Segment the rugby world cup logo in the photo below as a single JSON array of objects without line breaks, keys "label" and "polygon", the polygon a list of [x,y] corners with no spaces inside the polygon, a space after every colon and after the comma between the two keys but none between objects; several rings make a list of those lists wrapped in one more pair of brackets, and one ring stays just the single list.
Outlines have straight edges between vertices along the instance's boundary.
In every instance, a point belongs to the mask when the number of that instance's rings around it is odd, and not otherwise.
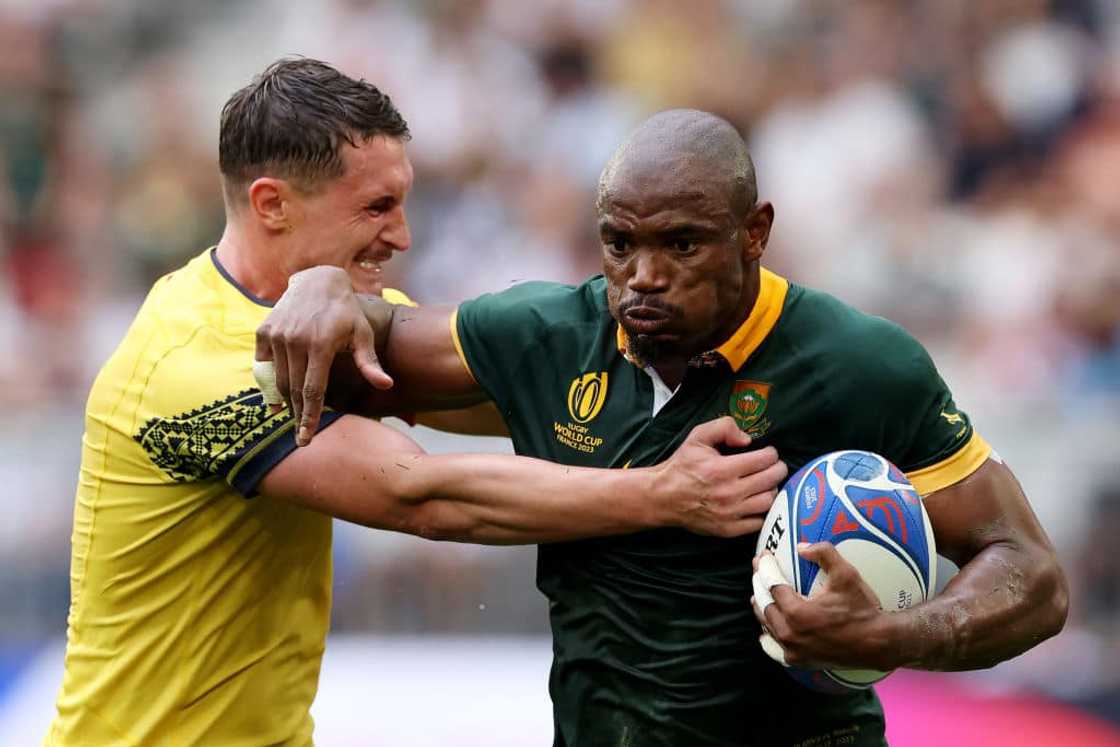
[{"label": "rugby world cup logo", "polygon": [[586,373],[573,379],[570,386],[567,399],[569,413],[575,422],[583,424],[593,420],[599,413],[605,401],[607,392],[608,376],[606,371],[595,373]]},{"label": "rugby world cup logo", "polygon": [[732,387],[729,402],[729,412],[742,430],[755,437],[762,435],[770,427],[770,421],[765,417],[768,406],[771,385],[767,383],[748,380],[737,380]]}]

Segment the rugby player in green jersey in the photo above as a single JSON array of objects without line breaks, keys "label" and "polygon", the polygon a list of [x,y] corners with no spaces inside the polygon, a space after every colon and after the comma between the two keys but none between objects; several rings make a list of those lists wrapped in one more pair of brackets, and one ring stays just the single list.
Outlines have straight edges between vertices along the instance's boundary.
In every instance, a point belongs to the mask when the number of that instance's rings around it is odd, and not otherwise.
[{"label": "rugby player in green jersey", "polygon": [[695,423],[730,413],[757,445],[774,445],[793,471],[815,456],[838,449],[866,449],[883,454],[905,471],[924,498],[940,551],[962,568],[940,595],[907,611],[885,614],[854,569],[826,542],[803,551],[830,574],[825,593],[808,601],[784,586],[773,587],[774,605],[751,610],[753,536],[720,540],[663,528],[620,537],[541,545],[537,585],[548,596],[555,649],[550,682],[557,746],[616,745],[878,745],[884,742],[884,716],[873,690],[838,696],[819,694],[797,686],[758,646],[763,622],[791,662],[803,666],[955,670],[987,667],[1020,653],[1061,630],[1067,611],[1067,585],[1049,541],[1014,477],[957,407],[924,349],[897,325],[859,312],[826,294],[793,284],[760,267],[775,210],[759,198],[746,144],[729,123],[699,111],[670,111],[651,117],[621,146],[603,172],[598,199],[604,273],[577,287],[531,282],[448,309],[408,309],[353,295],[346,274],[322,267],[305,272],[258,331],[257,357],[284,359],[279,375],[301,418],[302,443],[314,432],[333,354],[355,344],[355,329],[365,357],[372,326],[381,360],[397,382],[388,393],[331,378],[344,407],[373,414],[396,408],[440,407],[492,400],[502,414],[518,453],[578,466],[635,467],[661,463]]}]

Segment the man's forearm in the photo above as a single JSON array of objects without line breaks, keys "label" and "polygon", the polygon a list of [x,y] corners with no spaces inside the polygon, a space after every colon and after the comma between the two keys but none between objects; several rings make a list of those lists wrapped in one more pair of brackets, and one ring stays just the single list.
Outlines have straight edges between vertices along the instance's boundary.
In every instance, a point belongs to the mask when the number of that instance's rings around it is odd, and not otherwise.
[{"label": "man's forearm", "polygon": [[653,467],[629,469],[598,469],[571,467],[526,457],[492,454],[464,455],[427,455],[406,435],[372,420],[343,415],[305,448],[297,449],[269,471],[257,487],[263,496],[292,502],[355,523],[438,539],[497,544],[533,543],[568,540],[631,532],[656,527],[678,527],[702,534],[731,537],[757,531],[786,470],[772,448],[721,456],[719,447],[744,448],[750,441],[729,417],[698,426],[666,462]]},{"label": "man's forearm", "polygon": [[658,515],[657,503],[650,498],[652,475],[648,470],[601,470],[567,467],[529,458],[492,455],[419,455],[397,462],[392,481],[402,500],[413,507],[402,530],[432,539],[492,544],[526,544],[568,540],[633,532],[669,523],[671,517]]},{"label": "man's forearm", "polygon": [[1064,622],[1067,592],[1063,576],[1053,555],[1039,553],[1029,554],[1009,544],[989,545],[960,571],[938,596],[912,609],[883,616],[882,620],[887,629],[883,636],[885,661],[878,663],[881,669],[904,667],[933,670],[954,671],[985,668],[1022,653],[1060,630]]}]

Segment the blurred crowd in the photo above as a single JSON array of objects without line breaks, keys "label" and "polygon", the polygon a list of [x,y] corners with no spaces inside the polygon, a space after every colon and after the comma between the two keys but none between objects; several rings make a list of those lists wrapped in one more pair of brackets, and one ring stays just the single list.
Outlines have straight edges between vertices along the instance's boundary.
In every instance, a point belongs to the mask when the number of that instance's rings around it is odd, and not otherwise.
[{"label": "blurred crowd", "polygon": [[[593,196],[600,168],[629,129],[652,110],[692,106],[721,114],[741,129],[752,146],[762,198],[775,204],[776,222],[767,260],[771,268],[905,325],[930,348],[961,402],[1014,466],[1062,552],[1075,587],[1073,632],[1052,656],[1120,657],[1120,561],[1106,549],[1120,531],[1120,242],[1120,4],[1106,0],[437,0],[227,1],[0,0],[0,373],[1,441],[0,563],[18,570],[0,579],[1,640],[60,633],[64,626],[69,523],[85,391],[153,280],[216,241],[224,224],[216,161],[218,111],[226,97],[277,56],[295,53],[321,58],[388,91],[411,124],[416,186],[408,204],[414,248],[390,263],[391,282],[424,303],[450,303],[528,278],[579,281],[598,270]],[[544,625],[543,602],[530,590],[532,550],[445,549],[343,529],[339,544],[338,627],[383,630],[525,631]],[[1120,681],[1120,665],[1103,667],[1085,687],[1103,689]]]}]

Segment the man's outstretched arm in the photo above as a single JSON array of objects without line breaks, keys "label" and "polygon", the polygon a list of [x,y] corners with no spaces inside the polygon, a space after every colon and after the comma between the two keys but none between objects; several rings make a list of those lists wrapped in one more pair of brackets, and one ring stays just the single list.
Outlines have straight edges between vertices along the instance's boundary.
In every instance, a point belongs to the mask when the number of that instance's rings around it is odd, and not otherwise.
[{"label": "man's outstretched arm", "polygon": [[[294,275],[284,295],[257,332],[256,360],[270,365],[254,369],[266,398],[272,393],[290,404],[298,424],[297,443],[304,446],[316,432],[330,382],[333,403],[346,412],[377,416],[422,410],[452,409],[475,406],[489,399],[464,365],[451,330],[453,307],[413,307],[392,305],[378,297],[354,295],[348,275],[338,267],[315,267]],[[384,370],[393,371],[393,379]]]},{"label": "man's outstretched arm", "polygon": [[657,527],[681,527],[697,533],[728,537],[757,532],[787,471],[772,448],[731,455],[720,454],[720,447],[744,448],[750,439],[727,417],[698,426],[669,460],[655,467],[619,470],[567,467],[529,458],[504,455],[427,455],[405,435],[370,419],[343,416],[305,448],[295,450],[266,475],[257,488],[263,495],[289,501],[356,523],[435,539],[493,544],[520,544],[559,541],[632,532]]}]

